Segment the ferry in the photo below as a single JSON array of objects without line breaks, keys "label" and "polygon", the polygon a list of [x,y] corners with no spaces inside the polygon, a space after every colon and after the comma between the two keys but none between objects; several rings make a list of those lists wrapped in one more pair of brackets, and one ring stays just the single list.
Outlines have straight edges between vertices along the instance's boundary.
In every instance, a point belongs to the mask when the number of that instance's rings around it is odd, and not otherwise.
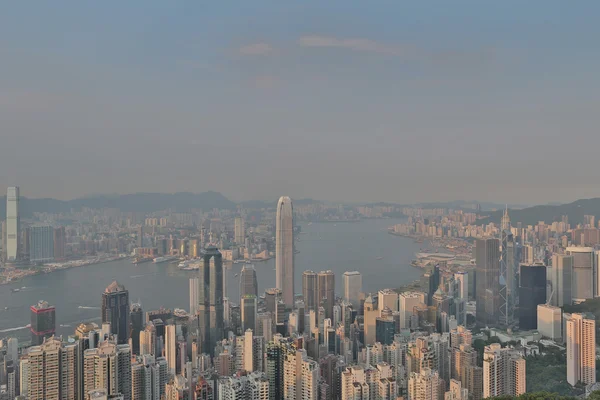
[{"label": "ferry", "polygon": [[174,260],[177,257],[171,256],[166,256],[164,257],[159,257],[152,259],[153,263],[157,264],[166,262]]},{"label": "ferry", "polygon": [[17,288],[15,288],[11,290],[13,291],[11,292],[20,292],[21,289]]},{"label": "ferry", "polygon": [[132,262],[132,263],[137,265],[138,264],[149,262],[153,260],[151,257],[136,257]]}]

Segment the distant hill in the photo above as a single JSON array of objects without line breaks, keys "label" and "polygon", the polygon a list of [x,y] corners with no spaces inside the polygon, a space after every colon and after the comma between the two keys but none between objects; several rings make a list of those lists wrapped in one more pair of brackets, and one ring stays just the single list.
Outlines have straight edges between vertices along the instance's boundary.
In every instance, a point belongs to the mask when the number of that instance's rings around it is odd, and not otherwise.
[{"label": "distant hill", "polygon": [[[584,215],[589,215],[600,216],[600,198],[594,198],[590,199],[582,199],[568,204],[554,205],[540,205],[513,211],[509,207],[509,215],[512,223],[520,222],[524,225],[534,225],[541,221],[548,223],[561,220],[561,215],[567,215],[569,218],[569,223],[572,225],[583,223]],[[499,223],[503,213],[503,209],[489,214],[488,218],[478,220],[477,224],[486,224],[490,222]]]},{"label": "distant hill", "polygon": [[[139,193],[123,195],[95,196],[66,201],[51,199],[33,199],[22,197],[20,203],[22,217],[27,218],[35,212],[47,212],[51,213],[66,212],[72,209],[91,208],[115,208],[125,212],[137,211],[147,213],[168,209],[172,209],[179,212],[185,212],[192,209],[202,209],[209,210],[214,208],[225,209],[235,209],[237,205],[218,192],[209,191],[201,193],[195,193],[181,192],[172,194],[158,193]],[[6,215],[6,197],[2,196],[0,200],[0,218],[4,219]]]}]

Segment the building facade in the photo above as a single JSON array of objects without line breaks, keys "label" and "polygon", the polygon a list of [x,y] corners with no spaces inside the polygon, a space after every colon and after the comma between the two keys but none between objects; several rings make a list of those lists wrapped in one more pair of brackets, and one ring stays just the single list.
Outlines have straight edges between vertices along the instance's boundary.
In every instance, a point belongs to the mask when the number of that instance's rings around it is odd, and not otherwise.
[{"label": "building facade", "polygon": [[276,219],[276,268],[276,287],[282,291],[282,298],[285,305],[291,308],[294,304],[294,267],[295,251],[294,234],[293,207],[291,198],[284,196],[279,199],[277,206]]}]

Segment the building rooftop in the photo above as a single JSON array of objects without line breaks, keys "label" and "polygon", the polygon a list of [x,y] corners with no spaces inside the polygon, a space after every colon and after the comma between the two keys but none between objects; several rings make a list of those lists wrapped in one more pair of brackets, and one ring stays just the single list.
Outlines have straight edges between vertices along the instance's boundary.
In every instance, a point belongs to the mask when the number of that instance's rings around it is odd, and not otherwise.
[{"label": "building rooftop", "polygon": [[124,286],[120,284],[115,280],[105,289],[105,293],[113,293],[125,291],[125,287]]}]

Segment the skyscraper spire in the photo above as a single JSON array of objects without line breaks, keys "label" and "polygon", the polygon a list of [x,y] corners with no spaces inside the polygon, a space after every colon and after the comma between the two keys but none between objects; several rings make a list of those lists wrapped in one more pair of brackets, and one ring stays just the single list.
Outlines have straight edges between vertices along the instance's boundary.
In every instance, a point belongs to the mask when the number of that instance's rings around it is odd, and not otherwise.
[{"label": "skyscraper spire", "polygon": [[511,225],[510,224],[510,218],[508,214],[508,208],[506,204],[505,212],[501,220],[501,229],[502,231],[507,230],[509,230]]}]

